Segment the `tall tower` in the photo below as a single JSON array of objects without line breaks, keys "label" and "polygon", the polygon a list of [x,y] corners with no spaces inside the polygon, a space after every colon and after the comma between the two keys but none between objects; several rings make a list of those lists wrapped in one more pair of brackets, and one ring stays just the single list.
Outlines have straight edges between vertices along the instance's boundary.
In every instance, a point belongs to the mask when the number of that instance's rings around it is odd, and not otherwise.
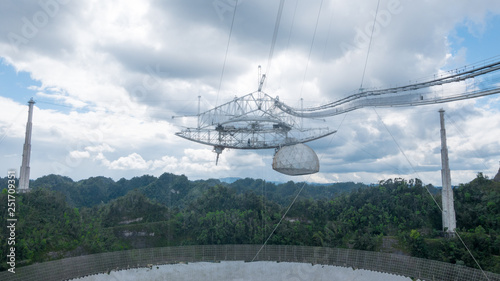
[{"label": "tall tower", "polygon": [[451,178],[449,166],[448,150],[447,147],[445,126],[444,117],[444,109],[439,110],[440,115],[441,133],[441,156],[442,168],[441,172],[442,178],[442,218],[443,228],[447,233],[448,235],[453,236],[456,228],[456,219],[455,215],[454,204],[453,191],[451,185]]},{"label": "tall tower", "polygon": [[26,130],[25,141],[23,148],[23,152],[22,165],[20,169],[19,192],[25,192],[29,191],[29,181],[30,169],[29,162],[30,164],[31,144],[32,126],[33,106],[35,102],[32,97],[28,103],[29,105],[28,121],[26,126]]},{"label": "tall tower", "polygon": [[[498,182],[500,182],[500,167],[499,169],[493,180],[493,181]],[[499,163],[500,165],[500,162]]]}]

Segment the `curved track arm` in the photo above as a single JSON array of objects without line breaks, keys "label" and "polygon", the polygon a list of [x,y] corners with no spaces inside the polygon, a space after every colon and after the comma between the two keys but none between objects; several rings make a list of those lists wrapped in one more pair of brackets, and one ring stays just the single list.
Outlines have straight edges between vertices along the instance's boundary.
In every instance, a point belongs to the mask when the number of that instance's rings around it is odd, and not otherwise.
[{"label": "curved track arm", "polygon": [[[293,116],[309,118],[327,117],[345,113],[360,108],[373,106],[378,107],[407,106],[413,106],[449,102],[485,96],[500,93],[500,87],[498,85],[486,85],[482,84],[474,90],[470,91],[466,91],[457,94],[437,95],[432,91],[432,87],[459,82],[485,75],[500,70],[500,61],[496,61],[482,66],[474,66],[464,67],[463,70],[449,75],[423,82],[416,83],[399,87],[395,87],[383,89],[363,91],[346,97],[330,103],[315,107],[300,109],[291,107],[275,99],[275,105],[285,112]],[[495,79],[491,79],[490,83]]]}]

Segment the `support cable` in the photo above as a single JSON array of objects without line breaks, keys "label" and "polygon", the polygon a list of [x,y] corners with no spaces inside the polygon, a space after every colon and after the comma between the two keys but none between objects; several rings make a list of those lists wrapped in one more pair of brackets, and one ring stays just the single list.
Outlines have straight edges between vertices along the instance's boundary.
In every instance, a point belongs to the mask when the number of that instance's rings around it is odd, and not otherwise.
[{"label": "support cable", "polygon": [[278,33],[283,9],[285,0],[280,0],[280,2],[277,15],[271,43],[270,51],[269,53],[267,66],[266,71],[266,76],[268,74],[271,68],[271,65],[273,57],[275,45],[277,38]]},{"label": "support cable", "polygon": [[[470,137],[468,137],[458,125],[449,114],[445,113],[446,116],[448,120],[450,120],[452,124],[464,140],[465,139],[470,139]],[[473,150],[472,150],[476,157],[480,159],[485,157],[482,157],[478,154],[477,149],[473,147]],[[488,168],[483,160],[481,163],[486,170],[488,169]]]},{"label": "support cable", "polygon": [[[288,35],[287,43],[286,45],[285,52],[287,52],[289,48],[292,32],[294,26],[296,13],[298,5],[299,0],[296,0],[295,6],[292,18],[290,29]],[[282,76],[280,72],[280,77],[278,85],[281,86]]]},{"label": "support cable", "polygon": [[325,61],[326,56],[326,52],[329,41],[330,36],[332,27],[333,19],[333,15],[335,10],[333,8],[331,14],[330,18],[328,30],[324,46],[323,51],[323,52],[322,56]]},{"label": "support cable", "polygon": [[223,78],[228,54],[229,47],[231,39],[234,23],[236,13],[238,5],[238,0],[236,0],[234,8],[233,15],[231,23],[230,31],[227,44],[226,49],[224,60],[222,68],[221,75],[218,88],[215,105],[217,106],[218,102],[219,95],[221,88]]},{"label": "support cable", "polygon": [[306,184],[306,182],[304,182],[302,186],[291,203],[288,207],[284,214],[282,216],[278,223],[265,241],[261,247],[252,260],[252,262],[255,260],[265,246],[269,240],[273,235],[286,216],[289,211],[294,204],[298,197],[302,191]]},{"label": "support cable", "polygon": [[[382,123],[384,127],[391,137],[401,153],[403,155],[415,174],[416,174],[418,178],[421,178],[419,174],[409,159],[407,155],[406,155],[394,136],[388,128],[385,123],[382,119],[380,115],[378,113],[375,107],[373,107],[373,109],[381,123]],[[438,203],[432,195],[432,194],[427,187],[425,187],[427,191],[435,203],[441,211],[442,213],[442,210]]]},{"label": "support cable", "polygon": [[371,47],[372,40],[376,22],[377,17],[380,3],[380,0],[378,0],[377,6],[374,19],[371,33],[369,43],[365,61],[364,69],[363,70],[361,82],[360,87],[360,91],[362,90],[363,86],[364,79],[367,66],[367,64]]},{"label": "support cable", "polygon": [[308,66],[309,64],[316,35],[318,25],[320,17],[322,7],[323,3],[323,0],[322,0],[319,8],[317,17],[314,31],[313,36],[310,47],[308,58],[305,69],[304,73],[303,80],[300,92],[300,96],[302,99],[302,92],[304,87],[306,76],[308,70]]},{"label": "support cable", "polygon": [[[387,127],[378,113],[375,108],[373,108],[379,119],[386,129],[392,138],[396,145],[407,161],[411,167],[418,178],[421,178],[415,168],[411,162],[398,143],[393,135]],[[485,272],[480,265],[462,238],[457,230],[455,229],[454,231],[457,236],[472,258],[487,280],[490,280]],[[428,186],[424,186],[441,213],[443,213],[443,210],[427,187]]]},{"label": "support cable", "polygon": [[292,18],[292,22],[290,28],[287,44],[286,48],[288,49],[290,43],[292,31],[294,26],[296,13],[298,5],[299,0],[296,0],[294,11]]},{"label": "support cable", "polygon": [[262,243],[264,243],[265,231],[265,208],[266,210],[265,203],[266,203],[265,198],[265,188],[266,182],[267,181],[263,180],[262,187],[262,202],[261,219],[262,237]]},{"label": "support cable", "polygon": [[22,113],[25,112],[25,108],[23,106],[23,109],[19,111],[19,112],[13,120],[5,131],[5,132],[0,138],[0,145],[4,140],[8,135],[9,135],[10,131],[16,122],[14,121],[17,120],[18,120]]},{"label": "support cable", "polygon": [[[270,239],[274,234],[279,226],[282,222],[291,208],[294,204],[304,188],[308,179],[312,176],[310,174],[307,179],[304,182],[296,195],[282,216],[278,223],[260,248],[252,260],[252,262],[255,260],[262,250],[266,245]],[[347,114],[345,114],[337,130],[338,131],[346,118]],[[330,145],[333,140],[334,135],[333,134],[328,145]],[[318,159],[321,160],[322,156]]]}]

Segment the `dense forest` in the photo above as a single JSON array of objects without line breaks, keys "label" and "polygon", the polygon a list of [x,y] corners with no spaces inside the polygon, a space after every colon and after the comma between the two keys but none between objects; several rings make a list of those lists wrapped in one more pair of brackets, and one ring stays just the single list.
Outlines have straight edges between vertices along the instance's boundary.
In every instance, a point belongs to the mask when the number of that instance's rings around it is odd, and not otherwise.
[{"label": "dense forest", "polygon": [[[115,181],[109,178],[95,177],[75,182],[70,178],[54,175],[45,176],[31,182],[31,193],[16,194],[16,254],[17,266],[72,256],[137,248],[203,244],[261,244],[269,237],[268,244],[304,245],[349,248],[396,253],[478,267],[458,237],[443,237],[440,211],[434,200],[440,205],[441,200],[439,190],[418,180],[390,179],[371,185],[350,182],[322,185],[289,182],[280,184],[251,179],[242,179],[229,183],[213,180],[190,181],[185,176],[166,173],[159,177],[145,176]],[[458,233],[483,269],[500,273],[500,184],[480,174],[472,182],[454,188]],[[2,217],[7,218],[7,191],[4,187],[0,195]],[[0,245],[1,270],[6,270],[7,242]],[[280,225],[276,227],[289,205],[302,187],[300,195]],[[0,241],[6,241],[10,231],[4,227],[0,232]],[[0,180],[0,186],[7,187],[7,177]]]}]

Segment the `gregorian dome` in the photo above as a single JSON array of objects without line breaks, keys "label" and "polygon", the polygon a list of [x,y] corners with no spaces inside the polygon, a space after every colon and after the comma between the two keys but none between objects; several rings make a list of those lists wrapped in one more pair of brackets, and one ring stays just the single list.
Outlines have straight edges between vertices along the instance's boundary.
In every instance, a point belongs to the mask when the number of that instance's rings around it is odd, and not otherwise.
[{"label": "gregorian dome", "polygon": [[298,144],[281,147],[274,155],[272,168],[278,172],[288,175],[296,176],[299,175],[304,175],[316,173],[319,171],[319,160],[314,150],[304,144],[300,143]]}]

